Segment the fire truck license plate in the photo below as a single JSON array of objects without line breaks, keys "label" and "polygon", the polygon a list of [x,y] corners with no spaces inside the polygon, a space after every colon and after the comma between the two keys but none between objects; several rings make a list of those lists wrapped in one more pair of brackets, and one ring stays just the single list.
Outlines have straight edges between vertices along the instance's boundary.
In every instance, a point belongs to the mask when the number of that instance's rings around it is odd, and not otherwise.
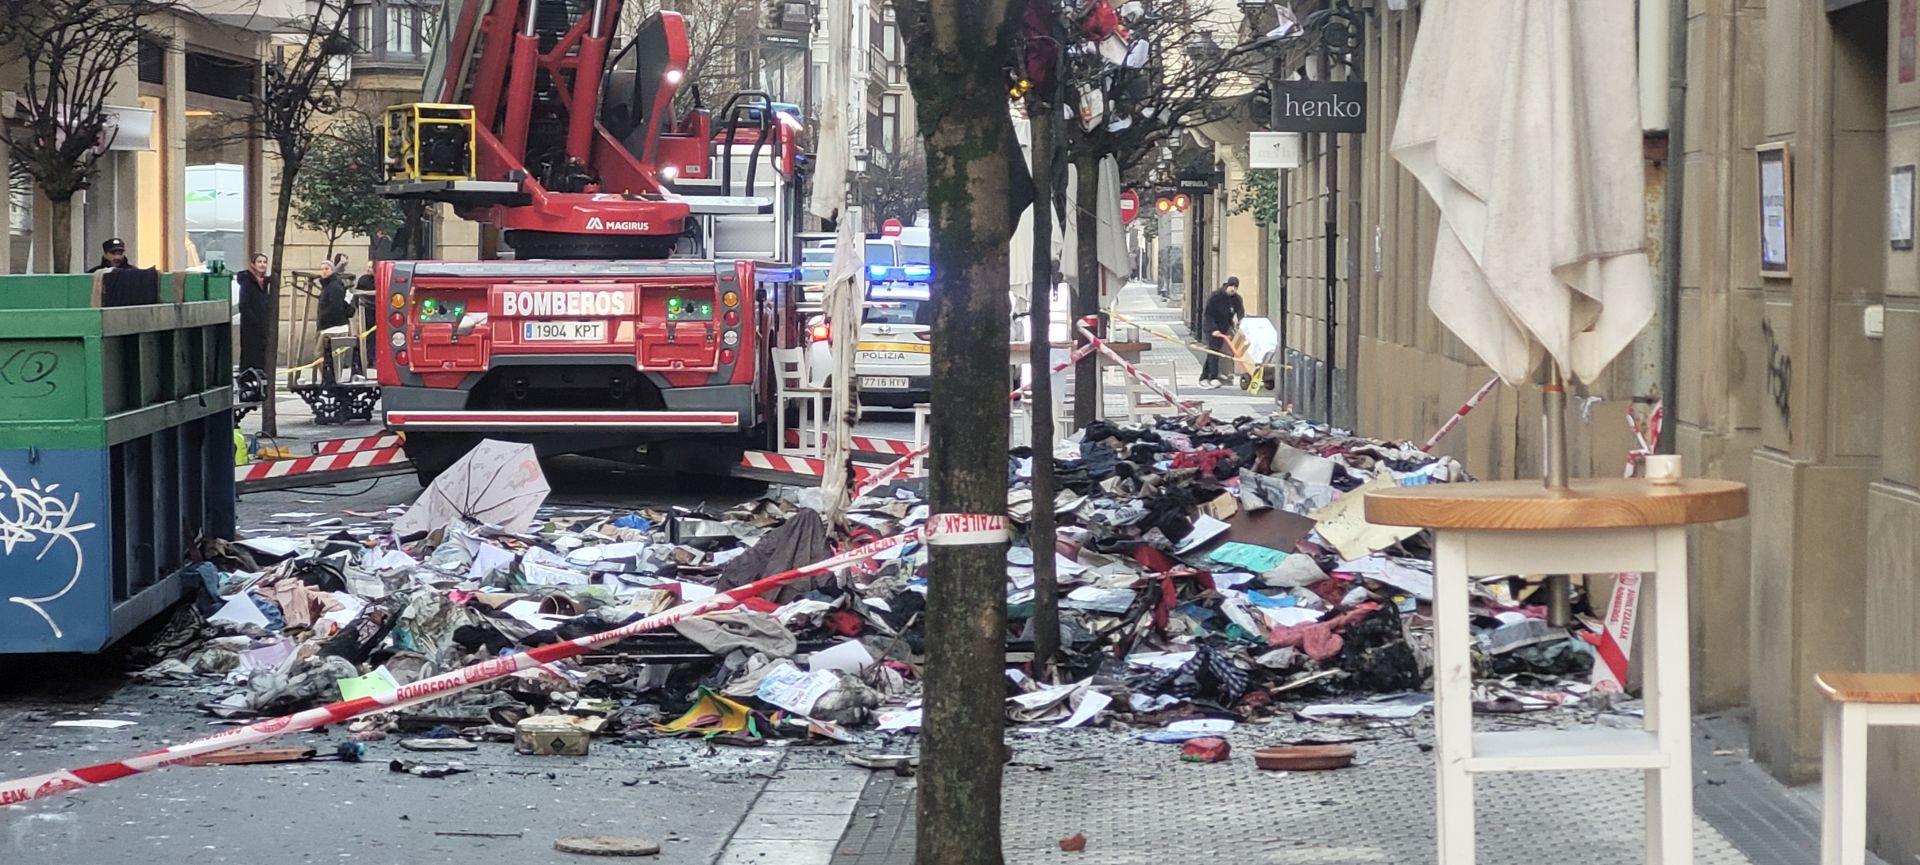
[{"label": "fire truck license plate", "polygon": [[589,341],[604,342],[606,338],[606,321],[526,321],[522,323],[524,341]]},{"label": "fire truck license plate", "polygon": [[891,377],[861,376],[861,386],[865,388],[882,389],[896,389],[903,390],[909,388],[909,381],[907,377]]}]

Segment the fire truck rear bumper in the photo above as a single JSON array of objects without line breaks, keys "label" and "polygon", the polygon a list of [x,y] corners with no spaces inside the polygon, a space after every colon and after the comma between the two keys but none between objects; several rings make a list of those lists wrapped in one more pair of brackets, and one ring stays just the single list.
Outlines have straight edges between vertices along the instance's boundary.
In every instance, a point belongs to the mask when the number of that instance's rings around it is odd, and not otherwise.
[{"label": "fire truck rear bumper", "polygon": [[484,431],[499,430],[641,430],[653,432],[731,432],[743,428],[741,415],[735,412],[523,410],[519,411],[437,411],[389,411],[386,417],[388,427],[399,430]]}]

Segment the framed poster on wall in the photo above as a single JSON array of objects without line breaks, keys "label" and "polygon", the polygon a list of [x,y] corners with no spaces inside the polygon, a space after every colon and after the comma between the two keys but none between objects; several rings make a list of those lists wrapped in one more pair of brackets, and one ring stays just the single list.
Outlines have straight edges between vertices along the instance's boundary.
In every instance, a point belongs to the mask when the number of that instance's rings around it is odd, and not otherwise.
[{"label": "framed poster on wall", "polygon": [[1895,167],[1890,171],[1889,179],[1888,226],[1890,247],[1895,250],[1913,250],[1915,235],[1914,215],[1915,166],[1909,164]]},{"label": "framed poster on wall", "polygon": [[1791,196],[1791,170],[1789,148],[1785,142],[1760,145],[1756,148],[1759,190],[1760,228],[1760,272],[1763,277],[1790,278],[1790,258],[1792,205]]}]

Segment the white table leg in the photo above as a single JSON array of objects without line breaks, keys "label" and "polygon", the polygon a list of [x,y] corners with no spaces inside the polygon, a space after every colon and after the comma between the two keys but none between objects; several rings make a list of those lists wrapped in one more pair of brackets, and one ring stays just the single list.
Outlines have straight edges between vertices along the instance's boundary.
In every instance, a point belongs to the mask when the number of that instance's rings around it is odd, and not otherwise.
[{"label": "white table leg", "polygon": [[1473,780],[1464,762],[1472,753],[1471,682],[1471,657],[1468,612],[1467,535],[1461,532],[1437,531],[1433,612],[1434,691],[1438,865],[1474,865],[1475,819]]},{"label": "white table leg", "polygon": [[1692,795],[1690,725],[1689,615],[1687,594],[1686,531],[1684,527],[1664,527],[1653,531],[1657,570],[1653,577],[1650,639],[1643,644],[1643,685],[1647,728],[1655,733],[1669,764],[1664,768],[1647,772],[1647,862],[1665,865],[1689,865],[1692,861]]},{"label": "white table leg", "polygon": [[1869,731],[1866,716],[1871,706],[1852,703],[1830,702],[1824,733],[1822,865],[1864,865],[1866,837],[1866,756]]}]

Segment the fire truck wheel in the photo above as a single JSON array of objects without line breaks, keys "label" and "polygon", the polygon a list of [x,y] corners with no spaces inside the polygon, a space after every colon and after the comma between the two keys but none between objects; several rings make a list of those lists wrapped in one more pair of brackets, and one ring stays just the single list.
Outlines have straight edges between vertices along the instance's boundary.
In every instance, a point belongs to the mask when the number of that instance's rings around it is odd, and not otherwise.
[{"label": "fire truck wheel", "polygon": [[423,486],[427,485],[479,442],[480,436],[468,434],[448,433],[427,433],[409,432],[405,442],[405,450],[419,481]]}]

